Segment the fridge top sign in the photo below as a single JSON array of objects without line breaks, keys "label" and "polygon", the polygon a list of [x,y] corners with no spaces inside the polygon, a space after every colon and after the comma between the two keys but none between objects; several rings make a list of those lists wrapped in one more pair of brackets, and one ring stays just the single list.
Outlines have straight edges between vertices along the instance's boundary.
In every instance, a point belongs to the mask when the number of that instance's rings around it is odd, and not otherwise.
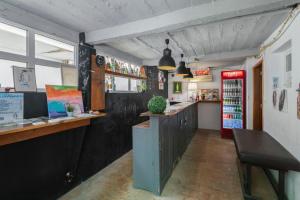
[{"label": "fridge top sign", "polygon": [[243,70],[236,70],[234,71],[223,71],[222,73],[222,77],[225,78],[243,78],[245,73],[245,71]]}]

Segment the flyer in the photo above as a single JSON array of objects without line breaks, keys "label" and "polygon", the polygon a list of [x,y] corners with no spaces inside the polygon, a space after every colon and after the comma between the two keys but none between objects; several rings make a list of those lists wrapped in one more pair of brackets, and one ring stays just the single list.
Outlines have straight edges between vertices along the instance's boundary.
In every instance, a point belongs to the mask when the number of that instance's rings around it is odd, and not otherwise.
[{"label": "flyer", "polygon": [[23,104],[24,104],[23,98],[24,100],[23,94],[21,93],[0,93],[0,125],[1,125],[18,121],[23,119],[24,108]]}]

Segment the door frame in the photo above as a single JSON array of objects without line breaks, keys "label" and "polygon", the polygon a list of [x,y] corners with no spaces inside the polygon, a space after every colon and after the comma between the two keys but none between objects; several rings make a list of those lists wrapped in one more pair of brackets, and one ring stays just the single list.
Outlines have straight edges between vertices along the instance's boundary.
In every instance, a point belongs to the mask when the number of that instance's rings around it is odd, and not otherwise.
[{"label": "door frame", "polygon": [[[258,120],[255,116],[255,115],[257,112],[261,112],[261,122],[259,122],[257,123],[261,123],[261,130],[263,130],[263,97],[264,93],[263,88],[263,82],[264,78],[263,73],[263,59],[260,59],[254,66],[252,69],[253,79],[253,84],[252,82],[253,90],[253,107],[252,111],[253,111],[252,115],[253,115],[252,121],[253,125],[253,129],[256,128],[255,125],[257,122],[256,120]],[[259,111],[259,106],[255,100],[258,92],[261,92],[261,107]],[[261,86],[260,91],[256,91],[257,89],[255,81],[256,80],[258,79],[261,79]],[[260,67],[261,69],[261,74],[258,74],[257,71]],[[258,76],[260,77],[255,77]]]}]

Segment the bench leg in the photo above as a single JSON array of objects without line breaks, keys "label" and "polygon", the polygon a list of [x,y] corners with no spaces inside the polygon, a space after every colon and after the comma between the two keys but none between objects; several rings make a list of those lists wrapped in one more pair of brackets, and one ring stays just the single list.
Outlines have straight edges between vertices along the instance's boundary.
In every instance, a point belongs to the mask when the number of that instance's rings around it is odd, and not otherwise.
[{"label": "bench leg", "polygon": [[280,200],[284,200],[285,198],[285,171],[280,170],[279,172],[279,176],[278,191],[278,199]]},{"label": "bench leg", "polygon": [[244,178],[245,182],[245,190],[246,194],[251,195],[251,181],[252,183],[251,178],[251,165],[247,164],[246,163],[246,167],[245,180]]}]

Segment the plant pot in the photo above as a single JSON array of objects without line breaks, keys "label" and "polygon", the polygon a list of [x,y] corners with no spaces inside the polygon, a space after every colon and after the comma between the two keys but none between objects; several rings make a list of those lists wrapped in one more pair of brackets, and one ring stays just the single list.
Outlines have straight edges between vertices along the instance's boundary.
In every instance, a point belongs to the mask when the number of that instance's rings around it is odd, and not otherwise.
[{"label": "plant pot", "polygon": [[69,117],[73,117],[74,115],[74,113],[72,112],[67,112],[67,116]]}]

